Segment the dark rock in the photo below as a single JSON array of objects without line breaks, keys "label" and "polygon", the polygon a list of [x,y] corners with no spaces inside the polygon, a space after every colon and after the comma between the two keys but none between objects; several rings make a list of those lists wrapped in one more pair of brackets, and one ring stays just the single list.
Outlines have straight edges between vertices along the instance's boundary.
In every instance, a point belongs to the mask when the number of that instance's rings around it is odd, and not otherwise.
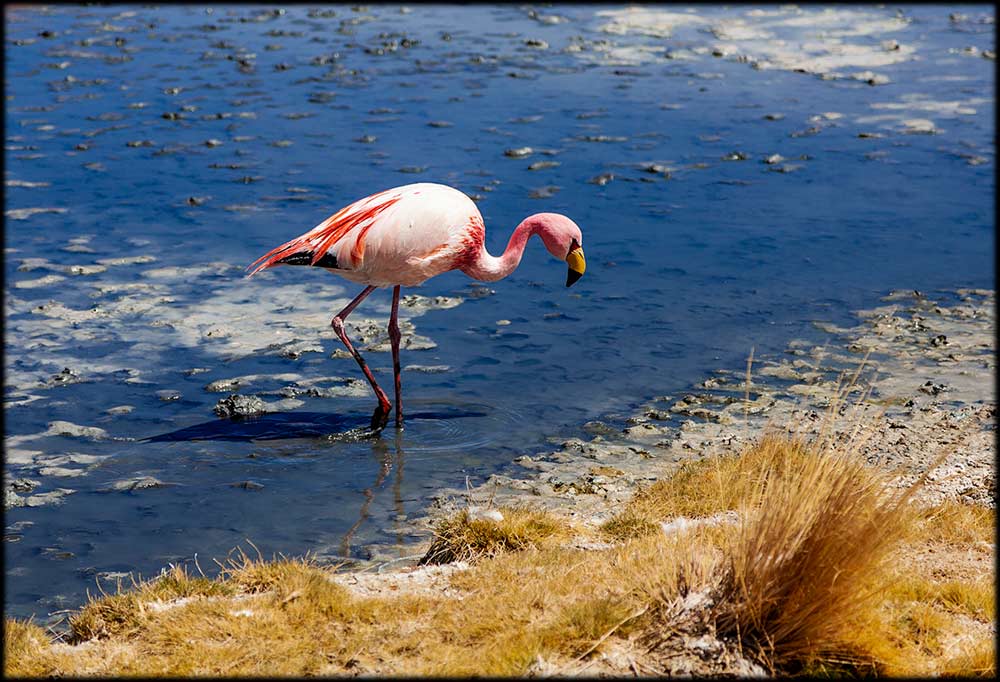
[{"label": "dark rock", "polygon": [[935,384],[931,381],[928,381],[917,389],[920,391],[930,395],[937,395],[942,392],[948,390],[948,387],[943,384]]},{"label": "dark rock", "polygon": [[79,381],[79,374],[72,369],[67,367],[62,369],[58,374],[52,376],[51,381],[53,385],[65,385]]},{"label": "dark rock", "polygon": [[239,418],[264,414],[266,411],[264,402],[261,398],[252,395],[248,396],[244,395],[234,394],[226,398],[219,400],[213,410],[220,418]]},{"label": "dark rock", "polygon": [[41,482],[25,478],[17,478],[7,482],[6,487],[11,490],[17,492],[29,492],[38,486]]}]

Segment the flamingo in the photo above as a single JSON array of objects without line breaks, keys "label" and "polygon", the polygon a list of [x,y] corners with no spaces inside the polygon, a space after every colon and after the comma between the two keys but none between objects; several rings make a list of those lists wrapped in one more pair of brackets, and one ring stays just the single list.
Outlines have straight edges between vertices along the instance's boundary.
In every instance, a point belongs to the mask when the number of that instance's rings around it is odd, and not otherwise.
[{"label": "flamingo", "polygon": [[322,268],[367,287],[331,320],[331,326],[360,367],[379,401],[371,420],[372,434],[378,434],[387,425],[392,406],[361,355],[352,345],[344,329],[345,318],[377,287],[394,287],[388,331],[392,348],[397,429],[403,428],[399,350],[398,308],[401,286],[415,286],[436,275],[457,269],[477,280],[491,282],[507,277],[518,265],[529,238],[537,234],[551,255],[568,263],[567,288],[576,282],[586,272],[581,229],[568,217],[554,213],[539,213],[527,217],[516,227],[502,256],[494,257],[485,249],[485,223],[474,201],[461,191],[439,183],[416,183],[380,191],[344,207],[306,233],[271,250],[248,267],[248,278],[260,271],[278,265],[304,265]]}]

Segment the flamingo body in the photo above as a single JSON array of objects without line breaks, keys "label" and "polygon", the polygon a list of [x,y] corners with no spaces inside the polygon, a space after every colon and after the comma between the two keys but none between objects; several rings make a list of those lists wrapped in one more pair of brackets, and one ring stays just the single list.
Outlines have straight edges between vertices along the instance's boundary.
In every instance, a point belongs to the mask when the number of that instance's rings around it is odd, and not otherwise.
[{"label": "flamingo body", "polygon": [[503,255],[494,258],[485,248],[485,229],[482,217],[474,202],[459,190],[436,183],[415,183],[378,192],[348,205],[302,235],[277,247],[251,264],[249,276],[276,265],[307,265],[324,268],[349,280],[367,285],[366,289],[332,319],[331,326],[355,358],[378,397],[379,405],[372,418],[372,431],[378,433],[386,424],[392,406],[359,353],[353,348],[342,321],[377,287],[394,286],[389,332],[392,344],[396,399],[396,425],[402,427],[398,313],[400,286],[414,286],[446,271],[458,269],[481,281],[495,281],[508,275],[517,267],[529,238],[537,234],[552,255],[569,263],[567,287],[579,279],[585,271],[581,230],[571,219],[555,213],[540,213],[527,217],[515,230]]},{"label": "flamingo body", "polygon": [[459,267],[473,260],[483,246],[485,233],[481,214],[473,201],[459,190],[436,183],[415,183],[380,192],[352,203],[306,233],[276,248],[257,261],[251,274],[278,264],[295,264],[308,258],[310,265],[324,266],[351,281],[379,287],[399,285],[414,286],[434,276]]}]

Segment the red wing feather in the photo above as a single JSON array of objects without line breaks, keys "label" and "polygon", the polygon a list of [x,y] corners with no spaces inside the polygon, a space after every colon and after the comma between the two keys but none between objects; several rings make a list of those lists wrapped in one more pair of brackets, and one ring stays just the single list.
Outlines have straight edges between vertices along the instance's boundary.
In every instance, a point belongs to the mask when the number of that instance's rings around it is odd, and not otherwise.
[{"label": "red wing feather", "polygon": [[315,265],[330,248],[355,228],[361,226],[361,231],[358,235],[351,254],[354,261],[359,261],[364,252],[364,235],[374,223],[379,214],[397,202],[402,197],[398,195],[385,198],[386,190],[355,202],[337,212],[308,232],[272,250],[252,263],[247,269],[254,268],[247,277],[277,264],[283,259],[293,254],[304,252],[311,256],[311,264]]}]

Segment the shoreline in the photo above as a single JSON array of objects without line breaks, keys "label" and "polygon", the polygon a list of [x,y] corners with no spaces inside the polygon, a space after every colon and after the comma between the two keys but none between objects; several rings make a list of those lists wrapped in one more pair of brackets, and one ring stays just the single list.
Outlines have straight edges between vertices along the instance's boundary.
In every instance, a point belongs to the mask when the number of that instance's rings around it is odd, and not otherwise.
[{"label": "shoreline", "polygon": [[[954,305],[939,305],[919,292],[895,290],[883,297],[884,305],[852,313],[858,323],[848,328],[817,321],[812,324],[831,337],[822,347],[796,339],[789,340],[782,358],[749,359],[750,389],[747,393],[746,369],[724,368],[673,396],[659,395],[644,403],[620,430],[596,420],[582,425],[592,438],[569,437],[557,449],[520,455],[479,484],[463,488],[442,488],[429,496],[430,505],[394,527],[395,534],[422,535],[425,539],[403,545],[376,543],[359,546],[370,554],[368,559],[322,557],[323,565],[342,567],[345,574],[376,570],[378,575],[411,570],[430,545],[435,523],[464,509],[483,510],[495,506],[527,506],[561,515],[588,528],[597,528],[640,489],[671,473],[683,462],[746,447],[770,425],[799,423],[801,436],[813,437],[839,381],[858,372],[858,381],[875,389],[859,415],[855,409],[840,429],[852,428],[856,417],[871,419],[884,408],[887,430],[869,444],[869,451],[885,450],[889,455],[880,465],[906,469],[905,484],[923,473],[933,456],[921,461],[906,453],[911,449],[935,450],[946,445],[958,422],[980,427],[968,456],[938,468],[953,479],[937,483],[937,498],[950,497],[990,506],[994,497],[993,436],[982,428],[995,428],[995,291],[980,289],[958,289]],[[417,296],[424,309],[443,305]],[[4,493],[17,504],[18,495],[10,488]],[[454,305],[450,298],[442,307]]]},{"label": "shoreline", "polygon": [[[465,489],[447,488],[435,493],[425,515],[411,519],[402,531],[427,533],[443,518],[467,508],[528,505],[595,529],[638,490],[669,474],[685,461],[742,449],[775,425],[798,424],[797,435],[815,437],[838,384],[856,375],[857,384],[848,397],[848,410],[833,427],[841,439],[847,439],[858,421],[884,417],[884,427],[863,448],[869,464],[902,474],[901,486],[927,472],[935,457],[968,435],[968,445],[950,455],[931,474],[921,497],[929,503],[948,499],[992,507],[995,493],[994,434],[996,427],[995,291],[982,289],[958,289],[954,304],[941,304],[916,291],[895,290],[882,298],[884,305],[854,313],[858,323],[851,327],[813,323],[832,337],[823,347],[791,339],[782,358],[751,361],[749,394],[746,383],[746,370],[724,369],[676,396],[659,396],[644,404],[621,431],[595,420],[584,425],[592,439],[569,438],[556,450],[521,456],[482,483]],[[408,557],[388,556],[385,545],[368,545],[372,559],[350,563],[353,571],[393,562],[393,571],[403,570]],[[420,556],[430,540],[406,546]],[[864,403],[853,405],[863,390],[871,391]]]}]

